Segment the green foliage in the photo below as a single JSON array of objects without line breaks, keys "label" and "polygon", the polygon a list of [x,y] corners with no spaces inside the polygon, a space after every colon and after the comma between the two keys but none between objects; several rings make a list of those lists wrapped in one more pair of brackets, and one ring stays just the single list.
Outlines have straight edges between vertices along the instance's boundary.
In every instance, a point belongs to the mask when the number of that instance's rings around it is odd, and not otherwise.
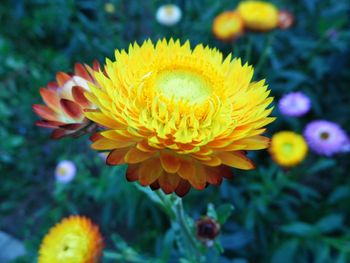
[{"label": "green foliage", "polygon": [[[276,100],[289,91],[303,90],[312,100],[312,112],[302,118],[283,117],[276,108],[272,114],[278,118],[268,129],[269,135],[281,130],[292,130],[300,133],[309,121],[315,119],[326,119],[336,122],[349,131],[350,125],[350,60],[350,25],[349,16],[350,4],[348,0],[306,0],[300,1],[286,0],[274,1],[280,8],[289,10],[296,16],[293,28],[265,33],[247,33],[234,43],[222,43],[211,35],[211,22],[219,12],[234,8],[238,1],[219,1],[209,0],[177,1],[184,14],[180,23],[173,27],[165,27],[155,22],[154,15],[159,5],[169,1],[133,1],[113,0],[115,14],[105,13],[103,1],[73,0],[18,0],[2,2],[0,6],[0,170],[0,229],[24,241],[28,253],[16,262],[35,262],[40,241],[50,228],[63,217],[73,214],[87,215],[99,224],[106,239],[104,262],[195,262],[186,253],[188,246],[179,234],[183,227],[178,222],[173,198],[127,182],[124,177],[125,167],[107,167],[96,153],[90,149],[87,138],[53,141],[49,139],[49,132],[33,125],[37,119],[30,106],[41,101],[38,89],[54,79],[55,72],[71,71],[75,62],[91,63],[95,58],[104,63],[105,57],[113,58],[114,49],[128,48],[129,43],[149,38],[156,40],[163,37],[190,40],[192,45],[202,43],[217,47],[226,55],[230,52],[255,66],[255,79],[265,78]],[[183,199],[186,212],[184,219],[196,243],[194,222],[206,213],[221,223],[221,233],[214,246],[209,248],[197,242],[205,262],[334,263],[350,262],[350,231],[348,222],[350,217],[350,178],[346,172],[350,170],[349,155],[341,155],[330,158],[319,157],[311,152],[302,164],[290,170],[285,170],[273,164],[266,150],[251,154],[258,168],[252,172],[233,171],[237,176],[231,181],[224,181],[220,187],[211,186],[200,192],[193,190]],[[56,164],[63,159],[73,160],[79,172],[71,184],[63,185],[56,182],[53,175]],[[220,256],[221,245],[224,252]]]}]

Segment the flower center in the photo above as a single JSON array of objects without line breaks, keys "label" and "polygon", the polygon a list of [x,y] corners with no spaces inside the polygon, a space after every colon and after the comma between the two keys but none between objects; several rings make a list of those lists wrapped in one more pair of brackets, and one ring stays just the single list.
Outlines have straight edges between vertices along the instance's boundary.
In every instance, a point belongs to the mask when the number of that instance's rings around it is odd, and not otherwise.
[{"label": "flower center", "polygon": [[282,147],[282,151],[286,154],[288,154],[292,153],[293,149],[293,145],[289,143],[284,143]]},{"label": "flower center", "polygon": [[207,81],[202,77],[195,73],[189,72],[182,70],[178,70],[172,71],[168,70],[160,73],[157,77],[155,84],[156,90],[169,99],[173,99],[176,101],[187,101],[191,103],[199,103],[204,102],[208,98],[211,93],[211,87]]},{"label": "flower center", "polygon": [[66,167],[59,167],[57,170],[57,174],[60,176],[65,176],[67,173],[68,172]]},{"label": "flower center", "polygon": [[164,8],[166,15],[170,16],[174,14],[174,7],[171,5],[166,5]]},{"label": "flower center", "polygon": [[320,138],[323,140],[327,140],[329,137],[329,133],[327,132],[323,132],[320,134]]}]

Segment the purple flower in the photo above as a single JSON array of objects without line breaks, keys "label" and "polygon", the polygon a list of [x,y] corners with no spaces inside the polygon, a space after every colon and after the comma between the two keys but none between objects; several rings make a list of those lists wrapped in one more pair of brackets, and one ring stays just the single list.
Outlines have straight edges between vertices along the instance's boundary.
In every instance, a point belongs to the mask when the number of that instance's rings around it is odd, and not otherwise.
[{"label": "purple flower", "polygon": [[283,96],[279,101],[278,106],[280,111],[283,115],[297,117],[304,115],[310,110],[311,106],[311,102],[309,98],[304,94],[301,92],[293,92]]},{"label": "purple flower", "polygon": [[337,124],[329,121],[323,120],[317,120],[309,123],[306,127],[304,131],[304,136],[311,150],[321,155],[330,156],[337,153],[349,151],[350,145],[350,141],[344,130]]}]

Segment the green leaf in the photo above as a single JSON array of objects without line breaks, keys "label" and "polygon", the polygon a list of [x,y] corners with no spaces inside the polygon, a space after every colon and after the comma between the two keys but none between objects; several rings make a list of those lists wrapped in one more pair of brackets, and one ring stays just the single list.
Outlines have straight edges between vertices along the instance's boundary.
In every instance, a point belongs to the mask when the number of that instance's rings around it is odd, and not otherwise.
[{"label": "green leaf", "polygon": [[217,215],[217,220],[220,225],[224,224],[230,216],[232,213],[234,209],[234,206],[231,204],[223,204],[218,207],[216,211]]},{"label": "green leaf", "polygon": [[317,173],[321,171],[325,170],[332,167],[336,165],[336,161],[333,159],[320,159],[320,160],[313,165],[312,165],[310,169],[308,169],[308,172],[311,174]]},{"label": "green leaf", "polygon": [[319,234],[319,232],[317,228],[309,224],[302,222],[293,222],[293,223],[281,227],[280,230],[285,233],[295,235],[295,236],[306,237],[314,236],[318,234]]},{"label": "green leaf", "polygon": [[217,221],[218,220],[218,216],[214,206],[212,203],[209,203],[207,207],[207,216],[208,216]]},{"label": "green leaf", "polygon": [[298,240],[296,239],[292,239],[281,244],[283,245],[279,246],[273,255],[271,262],[272,263],[282,263],[280,262],[287,263],[294,263],[295,261],[295,257],[299,244]]},{"label": "green leaf", "polygon": [[318,221],[318,222],[316,225],[317,228],[323,233],[328,233],[338,229],[342,227],[343,225],[344,218],[343,217],[341,214],[334,214],[327,216]]}]

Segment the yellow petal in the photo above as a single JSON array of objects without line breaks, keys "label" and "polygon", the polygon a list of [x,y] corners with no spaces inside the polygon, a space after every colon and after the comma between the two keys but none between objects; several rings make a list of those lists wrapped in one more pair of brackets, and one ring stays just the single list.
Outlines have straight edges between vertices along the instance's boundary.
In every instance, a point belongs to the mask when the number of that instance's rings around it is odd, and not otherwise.
[{"label": "yellow petal", "polygon": [[251,160],[246,157],[243,153],[239,152],[221,152],[216,155],[221,159],[221,160],[223,164],[240,169],[245,170],[250,170],[255,168],[254,165]]}]

